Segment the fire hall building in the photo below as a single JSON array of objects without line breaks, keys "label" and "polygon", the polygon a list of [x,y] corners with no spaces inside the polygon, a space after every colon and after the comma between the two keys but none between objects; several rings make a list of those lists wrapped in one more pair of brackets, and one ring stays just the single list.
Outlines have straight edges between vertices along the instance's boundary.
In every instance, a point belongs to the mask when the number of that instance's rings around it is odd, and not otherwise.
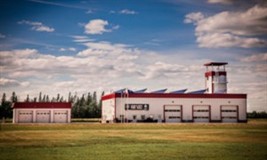
[{"label": "fire hall building", "polygon": [[227,73],[225,67],[228,63],[224,62],[211,62],[203,65],[206,66],[205,79],[205,89],[191,92],[185,92],[188,90],[184,89],[166,93],[166,89],[150,92],[146,92],[146,89],[136,91],[132,91],[128,89],[123,89],[102,97],[102,123],[109,123],[118,122],[123,123],[146,122],[168,123],[169,122],[247,122],[246,112],[247,113],[247,94],[237,94],[227,93]]}]

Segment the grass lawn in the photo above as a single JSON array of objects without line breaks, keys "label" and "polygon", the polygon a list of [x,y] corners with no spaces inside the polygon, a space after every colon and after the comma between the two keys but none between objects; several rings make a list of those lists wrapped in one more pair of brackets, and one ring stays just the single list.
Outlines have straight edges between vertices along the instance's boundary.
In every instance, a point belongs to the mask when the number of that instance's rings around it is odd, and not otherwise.
[{"label": "grass lawn", "polygon": [[33,160],[43,159],[44,160],[58,159],[63,160],[79,160],[92,159],[99,160],[103,159],[108,160],[118,159],[131,160],[138,160],[143,159],[147,160],[158,159],[162,160],[181,159],[230,159],[239,160],[251,159],[255,160],[258,159],[267,160],[267,119],[263,120],[251,120],[246,124],[194,124],[190,123],[186,124],[104,124],[93,123],[51,124],[1,124],[0,137],[0,160],[10,159]]}]

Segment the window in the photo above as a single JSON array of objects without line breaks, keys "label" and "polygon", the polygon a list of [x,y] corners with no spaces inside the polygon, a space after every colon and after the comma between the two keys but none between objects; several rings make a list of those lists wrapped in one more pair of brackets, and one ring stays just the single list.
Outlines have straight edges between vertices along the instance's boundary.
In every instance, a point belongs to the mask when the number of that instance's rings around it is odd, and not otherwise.
[{"label": "window", "polygon": [[196,109],[198,110],[194,110],[194,112],[209,112],[209,110],[201,109]]},{"label": "window", "polygon": [[169,116],[169,119],[180,119],[182,117],[176,116]]},{"label": "window", "polygon": [[165,112],[180,112],[180,110],[178,109],[165,109]]},{"label": "window", "polygon": [[133,119],[135,120],[136,119],[136,115],[133,115]]},{"label": "window", "polygon": [[222,110],[222,112],[238,112],[235,110]]}]

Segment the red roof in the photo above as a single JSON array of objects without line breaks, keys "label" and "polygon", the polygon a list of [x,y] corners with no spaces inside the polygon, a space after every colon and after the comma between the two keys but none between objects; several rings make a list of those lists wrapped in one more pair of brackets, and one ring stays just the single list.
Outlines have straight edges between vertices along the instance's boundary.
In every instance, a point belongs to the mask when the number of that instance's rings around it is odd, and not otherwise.
[{"label": "red roof", "polygon": [[69,102],[18,102],[14,104],[13,108],[71,108],[71,103]]},{"label": "red roof", "polygon": [[229,63],[225,62],[210,62],[205,64],[203,65],[205,66],[219,66],[226,65]]}]

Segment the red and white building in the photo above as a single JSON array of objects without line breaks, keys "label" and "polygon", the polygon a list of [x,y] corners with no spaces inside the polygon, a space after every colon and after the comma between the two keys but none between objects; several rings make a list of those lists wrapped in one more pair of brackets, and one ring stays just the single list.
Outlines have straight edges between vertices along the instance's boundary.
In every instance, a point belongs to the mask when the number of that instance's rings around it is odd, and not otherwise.
[{"label": "red and white building", "polygon": [[186,89],[167,93],[165,93],[166,89],[152,92],[145,92],[145,90],[133,91],[125,89],[106,95],[102,97],[102,123],[122,122],[120,123],[129,122],[159,122],[157,123],[166,122],[247,122],[246,112],[247,113],[247,94],[231,94],[227,93],[227,76],[225,68],[226,63],[222,62],[212,62],[210,63],[204,64],[207,69],[205,74],[206,84],[206,88],[203,90],[185,93]]},{"label": "red and white building", "polygon": [[70,123],[71,121],[71,103],[63,102],[18,102],[13,105],[13,123]]}]

